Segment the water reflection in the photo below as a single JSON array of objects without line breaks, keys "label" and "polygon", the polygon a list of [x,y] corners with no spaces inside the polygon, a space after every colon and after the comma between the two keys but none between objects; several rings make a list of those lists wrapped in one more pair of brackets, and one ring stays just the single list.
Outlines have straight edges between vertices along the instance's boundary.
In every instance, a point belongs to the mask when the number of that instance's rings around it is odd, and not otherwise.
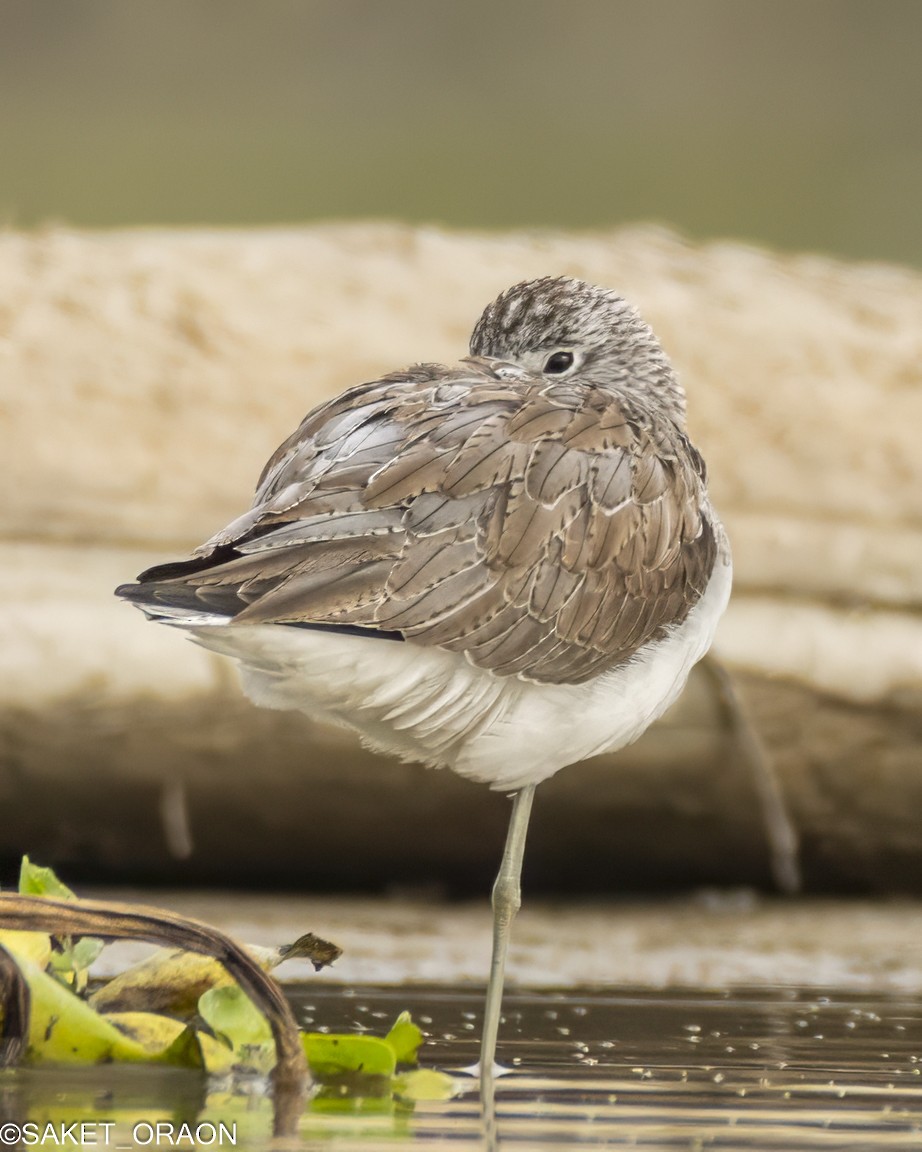
[{"label": "water reflection", "polygon": [[[901,997],[817,992],[813,989],[722,993],[510,993],[499,1053],[511,1071],[496,1082],[499,1146],[540,1151],[579,1146],[656,1149],[861,1150],[922,1147],[922,1001]],[[312,1029],[383,1031],[401,1009],[410,1009],[429,1037],[424,1062],[457,1073],[458,1094],[451,1100],[408,1105],[387,1097],[364,1101],[345,1100],[303,1113],[300,1132],[302,1148],[431,1148],[480,1149],[484,1146],[478,1084],[460,1071],[476,1062],[482,989],[429,987],[349,990],[325,985],[290,990],[299,1022]],[[26,1070],[0,1075],[0,1119],[117,1119],[111,1143],[131,1148],[132,1124],[151,1120],[236,1122],[237,1148],[263,1149],[271,1133],[271,1106],[262,1083],[205,1085],[190,1074],[166,1069],[108,1068],[74,1073]]]},{"label": "water reflection", "polygon": [[[501,1037],[501,1057],[514,1071],[497,1082],[497,1115],[501,1145],[543,1149],[580,1145],[658,1149],[836,1149],[917,1148],[922,1146],[922,1002],[910,999],[789,990],[705,993],[610,992],[509,994]],[[331,1027],[347,1027],[409,1005],[430,1035],[427,1058],[446,1068],[463,1068],[476,1061],[480,990],[434,989],[345,994],[337,1005],[324,1005]],[[475,1082],[462,1082],[462,1095],[442,1105],[418,1105],[413,1124],[414,1148],[453,1136],[453,1146],[481,1146],[479,1103]]]}]

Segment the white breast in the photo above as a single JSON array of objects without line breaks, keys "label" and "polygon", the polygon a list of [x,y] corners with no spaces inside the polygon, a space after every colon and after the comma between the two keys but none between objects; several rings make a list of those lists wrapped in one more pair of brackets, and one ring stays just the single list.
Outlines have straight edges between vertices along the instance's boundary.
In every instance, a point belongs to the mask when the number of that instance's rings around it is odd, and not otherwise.
[{"label": "white breast", "polygon": [[200,644],[240,660],[244,691],[256,704],[273,708],[300,710],[319,720],[354,729],[369,747],[401,758],[451,770],[504,791],[546,779],[564,766],[631,743],[674,702],[684,686],[691,667],[707,651],[730,594],[731,556],[723,545],[704,595],[684,620],[663,639],[642,649],[626,664],[580,685],[535,684],[513,677],[500,678],[469,663],[461,654],[398,642],[275,625],[215,625],[191,629]]}]

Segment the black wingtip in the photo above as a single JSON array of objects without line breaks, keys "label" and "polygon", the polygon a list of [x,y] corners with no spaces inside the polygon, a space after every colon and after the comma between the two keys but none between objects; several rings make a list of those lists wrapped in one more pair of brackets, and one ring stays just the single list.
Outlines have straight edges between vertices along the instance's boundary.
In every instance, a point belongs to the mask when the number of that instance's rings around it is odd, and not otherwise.
[{"label": "black wingtip", "polygon": [[120,584],[114,591],[114,595],[119,598],[133,602],[141,601],[145,599],[147,595],[144,591],[142,585],[136,583]]},{"label": "black wingtip", "polygon": [[222,546],[206,556],[199,556],[184,560],[168,562],[150,567],[139,574],[136,582],[124,584],[117,587],[114,592],[116,596],[127,601],[144,603],[156,601],[156,595],[152,595],[150,585],[164,582],[179,581],[188,576],[198,573],[239,555],[232,547]]}]

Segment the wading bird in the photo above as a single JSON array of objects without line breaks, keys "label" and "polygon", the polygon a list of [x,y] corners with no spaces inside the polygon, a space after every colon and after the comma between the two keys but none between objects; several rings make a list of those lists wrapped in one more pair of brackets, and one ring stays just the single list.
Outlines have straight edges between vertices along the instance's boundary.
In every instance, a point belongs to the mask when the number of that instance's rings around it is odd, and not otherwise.
[{"label": "wading bird", "polygon": [[516,284],[487,307],[472,332],[469,357],[452,367],[424,363],[357,386],[313,410],[266,463],[251,508],[201,547],[192,560],[154,567],[116,591],[155,620],[181,627],[201,644],[240,661],[244,691],[261,706],[296,710],[354,730],[375,750],[460,774],[514,795],[507,840],[493,894],[493,950],[481,1041],[480,1075],[492,1083],[508,937],[520,900],[520,874],[534,787],[563,767],[633,742],[680,694],[692,666],[707,650],[730,593],[731,565],[726,536],[708,498],[704,462],[685,434],[685,395],[657,338],[629,304],[611,291],[560,276]]}]

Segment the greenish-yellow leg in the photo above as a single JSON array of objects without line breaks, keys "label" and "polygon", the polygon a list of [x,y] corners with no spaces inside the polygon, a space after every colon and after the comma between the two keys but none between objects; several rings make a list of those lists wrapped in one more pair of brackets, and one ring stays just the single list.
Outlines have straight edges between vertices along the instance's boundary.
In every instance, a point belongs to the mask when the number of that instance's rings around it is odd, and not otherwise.
[{"label": "greenish-yellow leg", "polygon": [[521,905],[521,873],[528,826],[535,789],[533,784],[520,790],[514,797],[502,863],[493,888],[492,899],[494,921],[491,965],[484,1012],[480,1054],[481,1097],[488,1136],[495,1138],[494,1083],[496,1068],[496,1048],[502,1001],[505,965],[512,922]]}]

